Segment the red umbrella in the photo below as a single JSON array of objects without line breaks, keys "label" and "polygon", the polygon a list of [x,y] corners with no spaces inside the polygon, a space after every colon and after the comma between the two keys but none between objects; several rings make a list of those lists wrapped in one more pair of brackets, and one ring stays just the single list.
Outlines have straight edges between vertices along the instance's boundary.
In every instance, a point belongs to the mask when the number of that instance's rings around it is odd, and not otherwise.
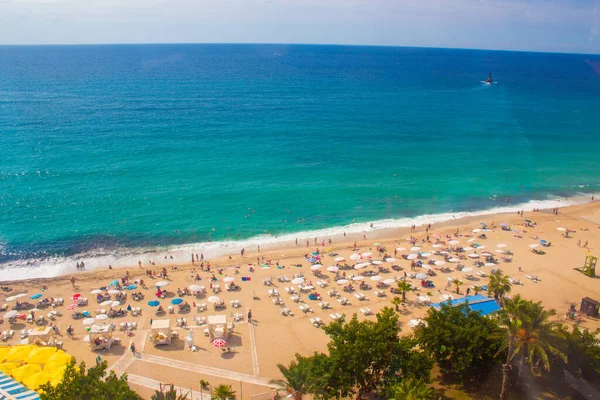
[{"label": "red umbrella", "polygon": [[77,304],[70,304],[67,308],[67,310],[72,310],[76,308],[77,306]]},{"label": "red umbrella", "polygon": [[214,347],[221,348],[226,346],[227,344],[226,340],[222,338],[215,338],[212,342],[212,344]]},{"label": "red umbrella", "polygon": [[76,293],[71,297],[76,298],[81,297],[81,294],[80,293]]}]

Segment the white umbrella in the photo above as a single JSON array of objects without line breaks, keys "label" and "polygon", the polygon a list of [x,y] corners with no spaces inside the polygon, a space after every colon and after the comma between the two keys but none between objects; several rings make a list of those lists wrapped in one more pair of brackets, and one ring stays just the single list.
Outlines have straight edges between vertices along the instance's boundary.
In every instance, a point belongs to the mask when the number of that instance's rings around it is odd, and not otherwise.
[{"label": "white umbrella", "polygon": [[90,325],[94,324],[96,320],[94,319],[96,318],[87,318],[82,321],[82,323],[85,325]]},{"label": "white umbrella", "polygon": [[119,294],[120,292],[119,290],[115,289],[110,289],[112,290],[108,290],[108,293],[112,295]]},{"label": "white umbrella", "polygon": [[331,266],[327,267],[327,270],[331,272],[338,272],[339,270],[340,269],[336,266]]},{"label": "white umbrella", "polygon": [[216,303],[220,301],[219,297],[215,296],[212,296],[208,297],[207,301],[211,303]]},{"label": "white umbrella", "polygon": [[363,258],[364,257],[367,257],[368,258],[372,256],[372,252],[364,252],[366,253],[362,253]]},{"label": "white umbrella", "polygon": [[491,253],[485,252],[480,254],[483,255],[481,256],[487,257],[491,256]]},{"label": "white umbrella", "polygon": [[413,260],[417,258],[418,258],[419,255],[414,253],[410,254],[407,257],[408,260]]},{"label": "white umbrella", "polygon": [[347,284],[349,281],[346,279],[341,279],[336,282],[337,283],[341,285]]},{"label": "white umbrella", "polygon": [[395,249],[398,251],[404,251],[407,249],[403,247],[399,247]]},{"label": "white umbrella", "polygon": [[450,254],[449,251],[440,251],[439,253],[443,255],[447,255]]},{"label": "white umbrella", "polygon": [[193,292],[198,292],[202,290],[201,286],[193,284],[195,285],[189,285],[189,290],[191,290]]},{"label": "white umbrella", "polygon": [[507,245],[502,243],[501,244],[497,244],[497,246],[495,247],[502,248],[507,247]]},{"label": "white umbrella", "polygon": [[558,227],[557,230],[560,231],[566,231],[567,229],[563,227]]},{"label": "white umbrella", "polygon": [[477,247],[478,250],[482,250],[486,248],[486,246],[482,245]]},{"label": "white umbrella", "polygon": [[438,260],[433,263],[437,266],[442,266],[446,264],[446,262],[442,260]]},{"label": "white umbrella", "polygon": [[424,280],[422,279],[427,279],[428,275],[423,273],[419,273],[415,275],[415,278],[417,279]]},{"label": "white umbrella", "polygon": [[106,320],[108,317],[108,315],[106,314],[100,314],[96,316],[95,315],[95,319],[98,321]]},{"label": "white umbrella", "polygon": [[364,280],[364,277],[359,275],[357,276],[355,276],[351,279],[354,281],[359,281]]},{"label": "white umbrella", "polygon": [[473,269],[470,267],[466,267],[461,270],[463,272],[471,272]]},{"label": "white umbrella", "polygon": [[431,254],[427,252],[424,252],[420,254],[422,255],[420,256],[425,257],[429,257]]},{"label": "white umbrella", "polygon": [[8,311],[4,316],[4,318],[8,319],[13,317],[19,314],[18,313],[18,312],[14,310],[10,311]]},{"label": "white umbrella", "polygon": [[385,259],[386,262],[390,262],[390,263],[398,261],[397,260],[397,259],[393,257],[389,257]]},{"label": "white umbrella", "polygon": [[26,293],[21,293],[14,296],[14,297],[18,299],[19,298],[27,297],[29,295]]},{"label": "white umbrella", "polygon": [[495,252],[503,254],[504,253],[506,253],[506,251],[501,249],[497,249],[496,251],[495,249]]},{"label": "white umbrella", "polygon": [[230,283],[228,282],[233,282],[235,279],[235,277],[225,277],[223,280],[223,282]]},{"label": "white umbrella", "polygon": [[472,232],[474,233],[478,233],[482,231],[481,229],[477,228],[475,229],[473,229]]},{"label": "white umbrella", "polygon": [[497,265],[494,263],[485,263],[484,266],[488,267],[492,267]]},{"label": "white umbrella", "polygon": [[384,263],[383,262],[379,260],[374,260],[376,261],[372,261],[372,264],[376,265],[380,265]]},{"label": "white umbrella", "polygon": [[338,257],[334,259],[336,262],[341,262],[345,261],[345,258],[343,257]]},{"label": "white umbrella", "polygon": [[292,281],[292,284],[299,285],[303,283],[304,283],[304,278],[300,277],[296,278],[295,277]]},{"label": "white umbrella", "polygon": [[167,281],[160,281],[155,284],[156,287],[164,287],[168,285],[170,283]]},{"label": "white umbrella", "polygon": [[100,302],[100,306],[108,306],[112,304],[112,300],[108,300],[104,301],[101,304]]},{"label": "white umbrella", "polygon": [[117,306],[121,305],[120,301],[113,301],[111,305],[111,307],[119,307]]},{"label": "white umbrella", "polygon": [[322,265],[318,264],[311,266],[311,270],[315,271],[321,269],[322,267]]},{"label": "white umbrella", "polygon": [[18,300],[17,299],[17,297],[15,296],[9,296],[11,297],[7,297],[6,300],[6,301],[10,302]]},{"label": "white umbrella", "polygon": [[474,238],[472,238],[468,240],[467,239],[467,243],[471,243],[477,240]]},{"label": "white umbrella", "polygon": [[318,264],[314,264],[311,266],[317,266],[321,267],[323,265],[316,263]]},{"label": "white umbrella", "polygon": [[382,282],[386,284],[387,285],[391,285],[397,282],[396,281],[396,280],[392,278],[389,279],[387,279]]},{"label": "white umbrella", "polygon": [[410,251],[419,251],[421,248],[417,246],[414,246],[410,248]]},{"label": "white umbrella", "polygon": [[473,250],[473,247],[467,246],[468,247],[463,247],[464,252],[465,251],[469,251]]},{"label": "white umbrella", "polygon": [[378,275],[374,275],[376,276],[372,276],[370,279],[374,281],[378,281],[382,279],[382,277]]},{"label": "white umbrella", "polygon": [[359,254],[353,253],[349,258],[355,261],[360,260],[361,258],[361,256]]},{"label": "white umbrella", "polygon": [[531,249],[539,247],[540,245],[536,243],[532,244],[531,245],[530,243],[529,248],[533,248]]},{"label": "white umbrella", "polygon": [[478,258],[479,256],[479,254],[475,253],[470,253],[469,252],[468,257],[473,258]]},{"label": "white umbrella", "polygon": [[457,240],[452,240],[448,242],[450,245],[458,245],[460,242]]},{"label": "white umbrella", "polygon": [[92,294],[98,294],[102,293],[102,290],[99,289],[95,289],[90,292]]},{"label": "white umbrella", "polygon": [[434,248],[441,248],[444,246],[440,244],[435,244],[431,247]]},{"label": "white umbrella", "polygon": [[354,268],[355,269],[361,269],[366,267],[371,264],[367,262],[365,263],[360,263],[355,265]]},{"label": "white umbrella", "polygon": [[452,263],[457,263],[461,260],[460,259],[454,258],[450,258],[448,261]]}]

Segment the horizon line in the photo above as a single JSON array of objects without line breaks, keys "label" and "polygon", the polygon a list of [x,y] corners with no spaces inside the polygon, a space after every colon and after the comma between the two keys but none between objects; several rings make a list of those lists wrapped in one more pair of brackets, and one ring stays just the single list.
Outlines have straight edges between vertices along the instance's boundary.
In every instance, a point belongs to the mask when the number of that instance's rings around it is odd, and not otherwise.
[{"label": "horizon line", "polygon": [[403,45],[387,45],[365,44],[347,44],[325,43],[295,43],[255,42],[137,42],[139,43],[132,42],[130,43],[44,43],[16,44],[0,43],[0,47],[41,47],[94,46],[150,46],[173,45],[246,45],[251,46],[255,45],[306,46],[368,47],[387,48],[404,48],[427,49],[462,50],[489,51],[526,53],[557,54],[599,56],[600,53],[584,53],[578,52],[556,51],[530,50],[490,48],[447,47],[425,46]]}]

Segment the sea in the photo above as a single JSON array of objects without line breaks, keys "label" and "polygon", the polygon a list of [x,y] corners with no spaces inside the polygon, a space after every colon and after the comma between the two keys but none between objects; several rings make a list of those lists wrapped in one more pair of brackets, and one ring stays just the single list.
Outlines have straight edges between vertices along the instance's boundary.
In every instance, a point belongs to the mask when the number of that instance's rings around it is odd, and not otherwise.
[{"label": "sea", "polygon": [[[560,206],[584,201],[600,188],[600,55],[586,55],[424,48],[309,45],[245,45],[176,44],[165,45],[0,46],[0,276],[2,280],[55,276],[74,272],[76,263],[84,260],[88,268],[124,265],[175,255],[175,260],[189,261],[191,254],[200,253],[207,259],[256,245],[308,238],[441,221],[459,216]],[[490,70],[495,83],[484,84]]]}]

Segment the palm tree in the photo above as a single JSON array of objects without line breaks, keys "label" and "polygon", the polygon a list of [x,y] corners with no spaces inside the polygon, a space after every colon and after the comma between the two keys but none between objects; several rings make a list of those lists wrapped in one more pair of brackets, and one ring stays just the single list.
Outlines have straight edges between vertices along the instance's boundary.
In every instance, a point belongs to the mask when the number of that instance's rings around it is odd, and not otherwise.
[{"label": "palm tree", "polygon": [[492,273],[489,278],[488,289],[488,293],[492,293],[495,299],[501,301],[505,294],[509,293],[512,289],[512,285],[509,280],[508,276],[504,275],[501,270],[498,269]]},{"label": "palm tree", "polygon": [[460,294],[460,285],[461,287],[464,283],[460,280],[458,279],[454,279],[452,282],[455,286],[456,284],[456,293],[459,294]]},{"label": "palm tree", "polygon": [[403,280],[397,283],[397,290],[401,293],[402,297],[402,303],[406,302],[406,293],[411,290],[412,290],[412,285],[407,282]]},{"label": "palm tree", "polygon": [[475,295],[479,295],[478,294],[482,289],[482,287],[480,286],[474,286],[473,289],[475,293]]},{"label": "palm tree", "polygon": [[393,303],[395,307],[395,311],[399,312],[399,306],[402,302],[400,298],[401,297],[395,296],[394,297],[391,302]]},{"label": "palm tree", "polygon": [[233,391],[231,385],[224,385],[222,384],[215,387],[212,394],[212,399],[215,400],[226,400],[235,399],[235,391]]},{"label": "palm tree", "polygon": [[201,397],[202,399],[203,390],[207,390],[210,394],[210,390],[209,388],[210,384],[208,381],[204,380],[200,380],[199,382],[200,386],[200,391]]},{"label": "palm tree", "polygon": [[270,383],[275,385],[282,389],[287,391],[294,400],[301,400],[304,394],[309,372],[308,365],[304,358],[299,357],[297,362],[296,360],[291,361],[288,367],[281,364],[276,365],[285,379],[271,380]]},{"label": "palm tree", "polygon": [[506,362],[503,366],[503,379],[500,399],[504,400],[507,394],[508,380],[508,373],[511,367],[511,363],[518,355],[520,358],[518,374],[520,374],[521,368],[526,359],[532,371],[536,365],[540,365],[542,370],[550,371],[549,353],[566,359],[564,353],[555,346],[563,338],[561,333],[556,328],[560,325],[554,320],[549,320],[556,315],[555,310],[545,310],[540,301],[536,303],[523,299],[518,295],[511,300],[506,300],[502,311],[499,317],[499,324],[503,329],[505,339],[500,351],[507,350],[507,357]]},{"label": "palm tree", "polygon": [[177,390],[175,389],[173,384],[169,384],[163,385],[161,384],[159,389],[151,396],[151,400],[187,400],[188,393],[184,394],[177,394]]},{"label": "palm tree", "polygon": [[400,384],[395,387],[394,396],[391,400],[432,400],[434,392],[433,389],[424,384],[421,380],[409,379],[404,379]]}]

